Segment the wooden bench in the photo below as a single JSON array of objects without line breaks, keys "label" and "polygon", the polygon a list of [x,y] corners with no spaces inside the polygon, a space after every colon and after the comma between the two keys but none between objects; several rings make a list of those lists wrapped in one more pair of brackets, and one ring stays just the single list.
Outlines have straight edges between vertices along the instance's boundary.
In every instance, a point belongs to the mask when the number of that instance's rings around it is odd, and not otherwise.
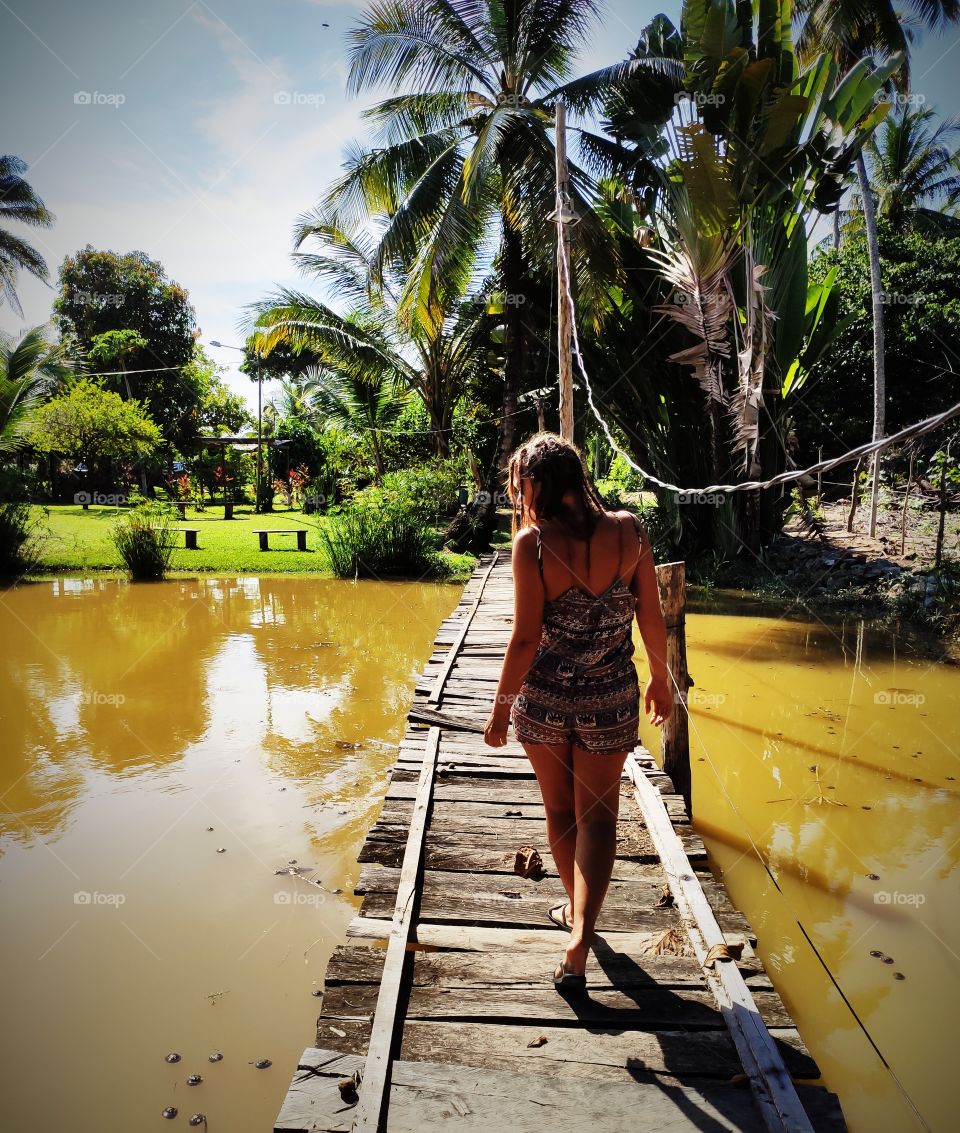
[{"label": "wooden bench", "polygon": [[200,529],[198,528],[181,528],[172,527],[163,529],[175,533],[184,533],[185,537],[185,549],[190,550],[198,550],[198,544],[197,539]]},{"label": "wooden bench", "polygon": [[259,539],[259,547],[261,551],[269,551],[268,537],[271,535],[297,535],[297,551],[307,551],[306,539],[307,535],[307,529],[303,528],[283,528],[281,529],[254,529],[254,533],[258,535]]}]

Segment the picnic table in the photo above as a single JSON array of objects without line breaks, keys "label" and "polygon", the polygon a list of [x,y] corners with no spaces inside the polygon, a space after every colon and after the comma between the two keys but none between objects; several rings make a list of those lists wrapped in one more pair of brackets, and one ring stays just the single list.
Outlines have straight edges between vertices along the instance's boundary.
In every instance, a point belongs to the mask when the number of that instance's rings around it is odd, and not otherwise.
[{"label": "picnic table", "polygon": [[254,529],[254,533],[258,535],[259,539],[259,548],[262,552],[270,550],[268,540],[270,535],[296,535],[297,541],[297,550],[306,552],[307,548],[306,540],[307,534],[307,528],[295,528],[287,527],[279,529]]}]

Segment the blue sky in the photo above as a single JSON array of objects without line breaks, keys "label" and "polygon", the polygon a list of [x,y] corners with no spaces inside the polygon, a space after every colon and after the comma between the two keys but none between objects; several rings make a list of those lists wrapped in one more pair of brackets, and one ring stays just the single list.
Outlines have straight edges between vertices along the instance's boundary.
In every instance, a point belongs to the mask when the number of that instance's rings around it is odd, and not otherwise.
[{"label": "blue sky", "polygon": [[[189,290],[205,344],[214,339],[237,344],[242,305],[265,296],[276,285],[310,287],[289,261],[294,219],[313,206],[339,169],[344,144],[367,133],[360,112],[380,96],[346,99],[346,34],[365,4],[306,0],[215,0],[84,0],[0,0],[4,122],[1,147],[29,163],[28,179],[58,220],[51,230],[18,230],[46,256],[53,282],[62,259],[88,244],[121,252],[139,249],[163,263],[170,277]],[[609,0],[577,67],[581,73],[623,58],[651,17],[661,10],[678,23],[679,3],[663,5],[639,0]],[[926,36],[914,46],[912,88],[945,115],[957,112],[960,29]],[[9,307],[0,307],[0,327],[16,333],[49,319],[54,291],[22,273],[18,289],[25,315],[21,321]],[[239,354],[211,349],[231,386],[253,401],[251,382],[235,371]]]}]

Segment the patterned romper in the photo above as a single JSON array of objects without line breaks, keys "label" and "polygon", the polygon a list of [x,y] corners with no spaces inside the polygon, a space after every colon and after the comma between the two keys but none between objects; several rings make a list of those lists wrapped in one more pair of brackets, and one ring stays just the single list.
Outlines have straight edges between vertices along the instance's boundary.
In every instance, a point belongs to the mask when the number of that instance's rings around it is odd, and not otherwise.
[{"label": "patterned romper", "polygon": [[[625,752],[637,746],[639,734],[639,680],[633,657],[632,627],[637,599],[622,580],[623,526],[620,521],[620,551],[616,580],[601,595],[592,595],[573,585],[555,599],[544,602],[542,637],[533,662],[511,708],[510,716],[518,742],[536,744],[564,744],[572,740],[580,747],[599,754]],[[541,538],[538,531],[538,564],[543,578]]]}]

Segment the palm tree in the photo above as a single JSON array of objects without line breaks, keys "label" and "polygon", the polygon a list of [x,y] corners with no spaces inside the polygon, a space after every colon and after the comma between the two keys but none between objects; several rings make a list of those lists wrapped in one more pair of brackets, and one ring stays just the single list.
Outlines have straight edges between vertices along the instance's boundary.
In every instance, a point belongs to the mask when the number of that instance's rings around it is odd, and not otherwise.
[{"label": "palm tree", "polygon": [[461,303],[462,293],[447,294],[450,310],[402,307],[402,280],[375,268],[375,244],[368,231],[346,231],[321,207],[299,217],[294,240],[296,249],[312,240],[317,250],[294,253],[303,272],[310,272],[331,289],[333,299],[343,299],[351,308],[342,315],[330,305],[303,293],[281,287],[265,300],[248,305],[258,315],[253,329],[256,348],[267,357],[274,348],[310,351],[325,367],[357,380],[386,380],[419,396],[426,408],[438,456],[449,457],[452,411],[468,379],[479,364],[483,311],[477,305]]},{"label": "palm tree", "polygon": [[[844,179],[866,138],[891,107],[874,100],[898,60],[876,69],[866,60],[845,72],[824,52],[799,72],[793,48],[787,1],[733,7],[722,0],[688,0],[683,9],[682,37],[662,15],[645,30],[634,53],[641,72],[619,88],[606,107],[614,143],[591,145],[591,156],[625,182],[648,238],[643,254],[668,289],[648,310],[678,323],[686,339],[665,360],[689,367],[702,399],[711,480],[768,479],[783,470],[787,383],[808,335],[806,224],[811,208],[824,213],[836,207]],[[738,535],[751,549],[772,536],[779,525],[780,492],[739,494]],[[716,544],[733,516],[717,513]],[[657,432],[658,420],[650,413],[657,447],[669,453]],[[666,63],[671,59],[682,63],[679,76]]]},{"label": "palm tree", "polygon": [[316,367],[307,371],[304,391],[308,418],[318,430],[336,427],[356,438],[363,439],[368,443],[376,472],[375,480],[379,483],[385,470],[383,457],[381,434],[388,431],[403,410],[408,393],[389,377],[359,378],[342,372]]},{"label": "palm tree", "polygon": [[[886,0],[797,0],[796,11],[800,24],[798,50],[802,60],[821,51],[828,51],[844,71],[862,58],[872,56],[887,57],[903,51],[904,57],[899,81],[905,88],[909,82],[909,45],[913,35],[900,18],[899,7]],[[855,163],[864,214],[871,279],[874,359],[874,402],[873,441],[880,440],[885,428],[885,373],[883,317],[883,292],[874,203],[862,152]],[[960,0],[906,0],[905,6],[917,22],[928,29],[939,29],[960,18]],[[879,452],[873,458],[871,507],[869,533],[872,538],[876,533],[876,517],[879,492]]]},{"label": "palm tree", "polygon": [[914,110],[904,101],[884,122],[878,137],[873,138],[867,147],[870,156],[873,187],[877,197],[877,214],[897,227],[920,224],[934,230],[957,231],[956,221],[947,212],[960,204],[960,150],[950,148],[949,140],[960,131],[960,115],[955,115],[931,127],[937,116],[933,107],[922,106]]},{"label": "palm tree", "polygon": [[[628,61],[570,80],[573,56],[603,8],[599,0],[380,0],[351,32],[349,93],[384,85],[398,92],[364,113],[376,126],[379,149],[350,149],[343,176],[332,187],[326,200],[355,224],[373,214],[387,217],[374,259],[378,271],[403,263],[407,274],[399,308],[444,309],[494,243],[499,243],[497,262],[506,304],[504,389],[499,461],[502,469],[513,446],[515,413],[526,348],[522,297],[526,274],[535,266],[550,271],[555,243],[555,150],[550,134],[556,101],[563,101],[575,115],[591,110],[615,81],[631,74],[635,65]],[[607,285],[620,274],[613,245],[591,207],[594,186],[578,164],[570,162],[570,202],[582,218],[573,228],[575,280],[581,311],[600,312]]]},{"label": "palm tree", "polygon": [[65,379],[77,372],[78,365],[66,359],[61,346],[50,344],[45,327],[36,327],[29,330],[17,341],[5,335],[0,335],[0,455],[17,453],[26,443],[26,425],[34,409],[50,396]]},{"label": "palm tree", "polygon": [[42,281],[47,281],[48,270],[45,260],[34,247],[7,230],[7,222],[14,221],[38,227],[52,227],[55,218],[22,175],[28,168],[25,162],[13,155],[0,155],[0,287],[3,295],[19,317],[23,318],[23,311],[14,286],[19,270],[26,270]]}]

